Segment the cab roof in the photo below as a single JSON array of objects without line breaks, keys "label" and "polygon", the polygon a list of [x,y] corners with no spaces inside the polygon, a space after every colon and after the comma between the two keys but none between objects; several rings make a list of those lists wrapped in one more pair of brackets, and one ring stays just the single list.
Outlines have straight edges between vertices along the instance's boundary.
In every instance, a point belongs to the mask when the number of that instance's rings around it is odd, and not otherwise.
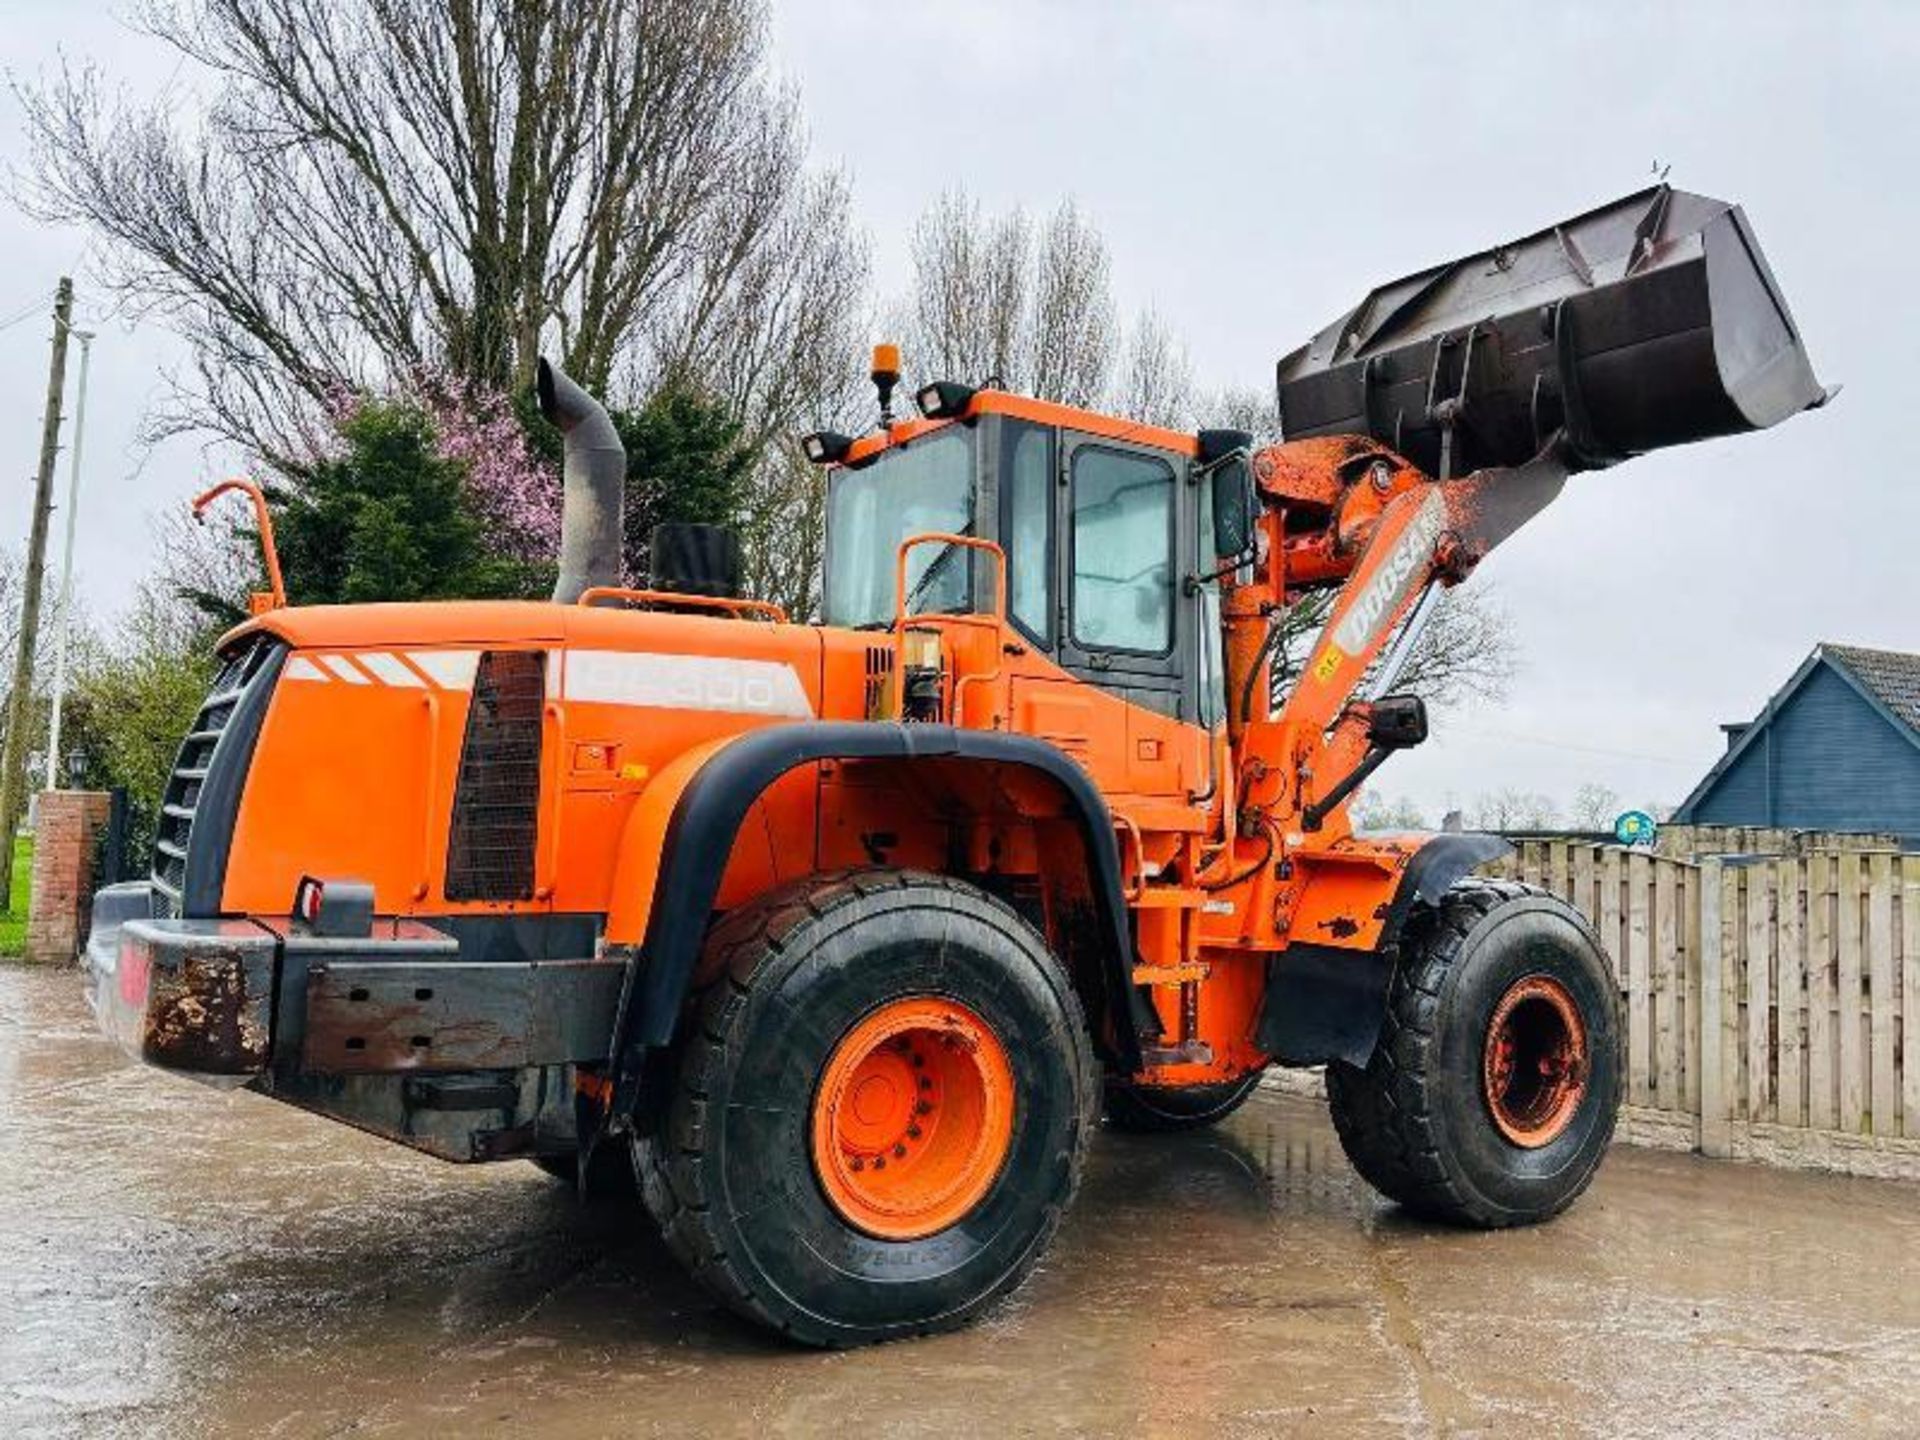
[{"label": "cab roof", "polygon": [[872,458],[884,450],[947,426],[987,414],[1000,414],[1037,423],[1088,433],[1103,438],[1151,446],[1193,458],[1199,450],[1197,435],[1003,391],[981,390],[972,398],[963,417],[934,420],[915,418],[898,421],[888,428],[856,439],[843,463],[856,464]]}]

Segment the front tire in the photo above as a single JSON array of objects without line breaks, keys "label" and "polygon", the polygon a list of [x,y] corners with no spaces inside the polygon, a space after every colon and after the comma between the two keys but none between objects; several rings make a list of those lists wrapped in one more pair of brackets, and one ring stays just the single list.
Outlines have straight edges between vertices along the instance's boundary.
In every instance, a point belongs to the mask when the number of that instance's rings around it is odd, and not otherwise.
[{"label": "front tire", "polygon": [[712,932],[701,970],[717,976],[693,1008],[662,1125],[639,1145],[643,1193],[670,1247],[700,1282],[738,1313],[806,1344],[841,1347],[959,1327],[1021,1282],[1047,1247],[1078,1185],[1098,1094],[1097,1070],[1077,997],[1040,936],[1009,908],[970,885],[935,875],[874,871],[810,879],[729,914]]},{"label": "front tire", "polygon": [[1380,1038],[1365,1070],[1337,1062],[1326,1069],[1332,1119],[1349,1159],[1369,1184],[1416,1215],[1485,1229],[1533,1223],[1560,1213],[1587,1188],[1613,1136],[1625,1068],[1617,986],[1597,936],[1573,907],[1530,886],[1476,879],[1457,885],[1435,906],[1409,920]]}]

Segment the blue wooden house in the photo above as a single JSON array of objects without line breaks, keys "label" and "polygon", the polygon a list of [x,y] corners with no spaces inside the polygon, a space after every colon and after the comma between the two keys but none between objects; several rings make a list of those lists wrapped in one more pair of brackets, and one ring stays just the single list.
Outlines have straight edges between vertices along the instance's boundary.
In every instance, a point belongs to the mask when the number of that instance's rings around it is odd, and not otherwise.
[{"label": "blue wooden house", "polygon": [[1675,823],[1897,834],[1908,848],[1920,848],[1920,655],[1822,643],[1751,722],[1724,725],[1728,748],[1672,817]]}]

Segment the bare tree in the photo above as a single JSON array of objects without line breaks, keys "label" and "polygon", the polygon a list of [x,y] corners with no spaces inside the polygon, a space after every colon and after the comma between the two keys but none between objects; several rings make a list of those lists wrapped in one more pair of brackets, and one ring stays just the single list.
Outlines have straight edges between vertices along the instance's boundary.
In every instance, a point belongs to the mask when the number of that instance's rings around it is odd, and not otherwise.
[{"label": "bare tree", "polygon": [[1041,240],[1032,320],[1030,393],[1084,408],[1098,405],[1105,392],[1115,346],[1114,311],[1110,295],[1109,262],[1104,241],[1068,199],[1054,213]]},{"label": "bare tree", "polygon": [[1359,828],[1372,831],[1419,830],[1427,828],[1427,822],[1419,806],[1408,797],[1391,797],[1377,792],[1370,786],[1363,790],[1353,812],[1355,823]]},{"label": "bare tree", "polygon": [[1491,831],[1529,830],[1553,829],[1559,822],[1558,812],[1550,798],[1534,792],[1525,792],[1509,788],[1497,792],[1480,794],[1474,804],[1470,823],[1473,828]]},{"label": "bare tree", "polygon": [[825,476],[819,468],[808,463],[792,442],[774,445],[755,476],[754,495],[741,519],[746,593],[782,605],[794,619],[809,619],[818,614],[825,545]]},{"label": "bare tree", "polygon": [[1023,386],[1030,382],[1028,309],[1033,263],[1031,226],[1018,208],[1000,217],[984,217],[977,202],[959,189],[945,192],[921,217],[913,230],[912,255],[915,274],[910,355],[926,374],[978,379],[996,375],[1010,385]]},{"label": "bare tree", "polygon": [[993,377],[1008,388],[1075,405],[1098,405],[1104,396],[1115,347],[1108,259],[1104,243],[1069,200],[1060,205],[1037,237],[1022,210],[990,217],[962,190],[942,195],[917,223],[913,241],[914,284],[910,299],[908,359],[918,374],[979,382]]},{"label": "bare tree", "polygon": [[[1517,667],[1516,645],[1510,618],[1489,585],[1468,583],[1444,592],[1398,680],[1395,690],[1419,694],[1434,708],[1448,708],[1472,699],[1498,700]],[[1320,636],[1338,593],[1330,590],[1310,593],[1280,616],[1273,671],[1274,706],[1281,706]]]},{"label": "bare tree", "polygon": [[1256,446],[1280,442],[1282,436],[1275,390],[1235,386],[1202,395],[1196,402],[1195,408],[1202,422],[1209,427],[1241,430],[1253,435]]},{"label": "bare tree", "polygon": [[182,56],[206,100],[195,121],[177,93],[149,106],[109,96],[93,70],[69,71],[20,92],[36,167],[28,200],[42,216],[87,224],[108,241],[107,280],[134,306],[158,312],[191,342],[192,366],[159,426],[205,426],[271,456],[303,452],[301,430],[340,386],[383,388],[410,371],[438,368],[495,391],[527,384],[540,347],[554,341],[569,371],[596,390],[618,375],[641,392],[666,372],[693,370],[731,395],[756,431],[789,425],[814,372],[844,339],[830,319],[864,279],[864,258],[848,224],[845,186],[807,178],[794,102],[764,79],[765,15],[761,0],[612,0],[589,6],[529,0],[148,0],[142,23]]},{"label": "bare tree", "polygon": [[1571,806],[1570,821],[1575,828],[1587,830],[1611,829],[1621,809],[1619,794],[1603,784],[1587,781],[1576,790]]},{"label": "bare tree", "polygon": [[1129,418],[1174,429],[1187,429],[1196,425],[1192,366],[1185,347],[1155,312],[1146,309],[1138,315],[1130,332],[1115,392],[1115,410]]}]

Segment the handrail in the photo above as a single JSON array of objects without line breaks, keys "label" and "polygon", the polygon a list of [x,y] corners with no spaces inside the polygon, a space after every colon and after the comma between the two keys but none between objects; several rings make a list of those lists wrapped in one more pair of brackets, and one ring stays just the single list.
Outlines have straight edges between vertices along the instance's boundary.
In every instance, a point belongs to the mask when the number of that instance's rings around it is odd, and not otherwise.
[{"label": "handrail", "polygon": [[[990,539],[948,532],[925,532],[905,537],[896,550],[896,587],[893,624],[894,673],[902,678],[895,691],[896,716],[904,714],[907,622],[917,617],[923,626],[935,624],[989,627],[999,634],[1007,629],[1007,558],[1003,547]],[[986,552],[997,561],[993,610],[983,613],[908,615],[908,556],[913,549],[924,544],[939,544]],[[954,683],[953,708],[956,724],[963,710],[963,695],[968,685],[989,685],[999,678],[1004,668],[997,652],[993,670],[961,676]],[[1000,725],[998,707],[994,707],[994,727]]]},{"label": "handrail", "polygon": [[[204,513],[213,500],[230,491],[240,490],[250,498],[254,511],[269,581],[270,609],[285,608],[288,604],[267,501],[259,485],[250,478],[234,477],[221,481],[192,500],[192,513],[196,522],[204,523]],[[257,604],[253,611],[260,613]]]},{"label": "handrail", "polygon": [[592,606],[596,601],[611,599],[642,604],[668,604],[690,608],[731,612],[744,617],[759,616],[780,624],[789,623],[787,612],[776,603],[759,600],[612,586],[596,586],[584,590],[575,603],[582,606]]},{"label": "handrail", "polygon": [[[906,537],[899,545],[896,552],[896,588],[894,614],[896,628],[909,618],[906,611],[908,595],[907,562],[911,550],[925,544],[943,544],[990,553],[997,561],[994,607],[987,617],[997,621],[1004,621],[1007,610],[1007,559],[1003,547],[996,542],[985,538],[946,532],[923,532]],[[967,618],[960,616],[940,617],[954,619]]]}]

